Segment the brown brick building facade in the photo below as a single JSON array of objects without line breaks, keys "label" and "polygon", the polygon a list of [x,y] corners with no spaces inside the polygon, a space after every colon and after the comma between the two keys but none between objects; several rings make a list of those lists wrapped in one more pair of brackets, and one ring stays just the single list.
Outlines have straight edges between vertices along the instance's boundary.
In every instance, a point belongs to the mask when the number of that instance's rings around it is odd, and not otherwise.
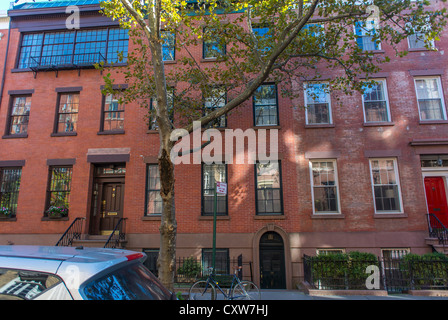
[{"label": "brown brick building facade", "polygon": [[[363,97],[357,93],[352,96],[326,97],[326,121],[307,117],[304,109],[305,97],[292,101],[277,94],[278,124],[261,128],[254,124],[254,101],[249,101],[227,117],[227,129],[277,129],[279,133],[280,185],[280,209],[273,214],[266,214],[257,205],[256,165],[250,164],[230,164],[225,167],[229,191],[225,213],[217,218],[217,247],[228,260],[243,255],[245,275],[252,274],[254,280],[263,287],[292,287],[299,282],[303,274],[301,261],[303,254],[315,255],[318,250],[367,251],[379,256],[397,249],[416,253],[431,252],[431,247],[424,241],[428,236],[427,216],[428,210],[425,188],[443,188],[445,203],[448,177],[448,125],[446,104],[448,34],[444,33],[435,45],[439,51],[432,52],[422,48],[411,48],[405,58],[393,58],[376,78],[383,86],[377,90],[376,100],[381,100],[381,111],[370,107],[368,99],[375,100],[373,96]],[[121,215],[126,219],[126,248],[155,252],[159,246],[160,216],[151,211],[151,196],[156,190],[151,188],[151,165],[156,164],[159,140],[157,131],[149,130],[145,117],[148,111],[135,105],[106,107],[110,101],[101,94],[102,73],[81,63],[54,69],[33,65],[26,57],[26,46],[32,51],[39,39],[26,40],[29,35],[48,37],[53,33],[65,32],[65,7],[37,7],[30,4],[17,6],[8,13],[11,19],[10,37],[0,40],[0,62],[9,42],[0,112],[0,171],[4,186],[20,171],[20,188],[9,183],[8,194],[17,196],[10,204],[15,214],[0,220],[0,244],[39,244],[54,245],[76,217],[86,218],[83,238],[102,238]],[[182,257],[204,257],[212,246],[212,216],[203,214],[203,166],[198,164],[176,166],[176,214],[178,225],[177,254]],[[91,5],[81,5],[81,29],[75,32],[101,29],[110,36],[118,25],[97,14],[98,7],[93,0]],[[69,215],[61,219],[51,219],[45,212],[54,199],[65,199],[59,193],[69,194]],[[436,99],[440,109],[429,111],[424,102],[425,98]],[[263,282],[263,272],[270,271],[278,277],[272,283]],[[57,181],[62,176],[71,180],[69,189],[58,186]],[[384,46],[376,54],[390,54],[390,48]],[[198,56],[202,55],[202,48],[198,47],[191,51]],[[73,59],[80,59],[86,55],[71,53]],[[171,61],[166,68],[176,68],[176,62]],[[83,40],[59,40],[76,42],[75,49]],[[102,217],[103,211],[110,215],[109,220]],[[131,40],[127,50],[133,50]],[[0,30],[6,36],[9,30]],[[441,6],[437,0],[433,6]],[[109,207],[114,199],[115,207]],[[430,91],[431,97],[423,96]]]}]

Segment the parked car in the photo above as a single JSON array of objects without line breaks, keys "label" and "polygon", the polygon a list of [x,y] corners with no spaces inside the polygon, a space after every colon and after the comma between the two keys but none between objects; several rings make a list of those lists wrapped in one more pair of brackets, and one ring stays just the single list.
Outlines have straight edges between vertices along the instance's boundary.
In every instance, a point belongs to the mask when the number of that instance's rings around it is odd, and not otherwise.
[{"label": "parked car", "polygon": [[23,246],[9,245],[11,246],[0,246],[0,300],[22,299],[45,300],[164,300],[175,299],[174,295],[162,285],[159,281],[142,263],[146,257],[145,253],[118,249],[112,249],[77,247]]}]

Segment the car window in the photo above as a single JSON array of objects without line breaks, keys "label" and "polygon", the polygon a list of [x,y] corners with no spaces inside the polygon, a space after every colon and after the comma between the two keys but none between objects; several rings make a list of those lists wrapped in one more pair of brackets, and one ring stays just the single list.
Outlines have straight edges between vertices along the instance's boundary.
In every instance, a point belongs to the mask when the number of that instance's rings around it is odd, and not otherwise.
[{"label": "car window", "polygon": [[118,269],[116,269],[89,282],[81,289],[86,299],[93,300],[165,300],[170,298],[170,292],[164,288],[155,276],[145,267],[140,263],[135,263],[130,265],[128,264]]},{"label": "car window", "polygon": [[61,279],[52,274],[44,273],[35,271],[12,269],[0,268],[0,300],[21,299],[32,299],[56,285],[61,282]]}]

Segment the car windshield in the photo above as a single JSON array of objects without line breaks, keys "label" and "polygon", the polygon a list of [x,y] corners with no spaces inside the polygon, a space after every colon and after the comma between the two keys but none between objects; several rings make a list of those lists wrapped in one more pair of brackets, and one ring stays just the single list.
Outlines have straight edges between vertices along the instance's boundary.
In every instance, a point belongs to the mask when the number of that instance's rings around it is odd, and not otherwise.
[{"label": "car windshield", "polygon": [[135,263],[131,265],[126,264],[125,266],[89,281],[81,290],[86,299],[93,300],[165,300],[170,298],[170,292],[164,288],[154,275],[140,263]]}]

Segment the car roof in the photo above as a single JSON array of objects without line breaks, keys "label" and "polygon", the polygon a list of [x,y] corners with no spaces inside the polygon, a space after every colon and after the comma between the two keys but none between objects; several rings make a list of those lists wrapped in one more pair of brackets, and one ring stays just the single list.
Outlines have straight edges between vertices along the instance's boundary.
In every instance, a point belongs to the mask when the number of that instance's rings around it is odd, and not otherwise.
[{"label": "car roof", "polygon": [[129,260],[142,259],[146,257],[144,253],[121,249],[78,247],[39,246],[6,245],[8,246],[0,246],[0,268],[13,268],[55,273],[63,276],[74,267],[78,268],[81,272],[83,280],[88,278],[104,269]]}]

